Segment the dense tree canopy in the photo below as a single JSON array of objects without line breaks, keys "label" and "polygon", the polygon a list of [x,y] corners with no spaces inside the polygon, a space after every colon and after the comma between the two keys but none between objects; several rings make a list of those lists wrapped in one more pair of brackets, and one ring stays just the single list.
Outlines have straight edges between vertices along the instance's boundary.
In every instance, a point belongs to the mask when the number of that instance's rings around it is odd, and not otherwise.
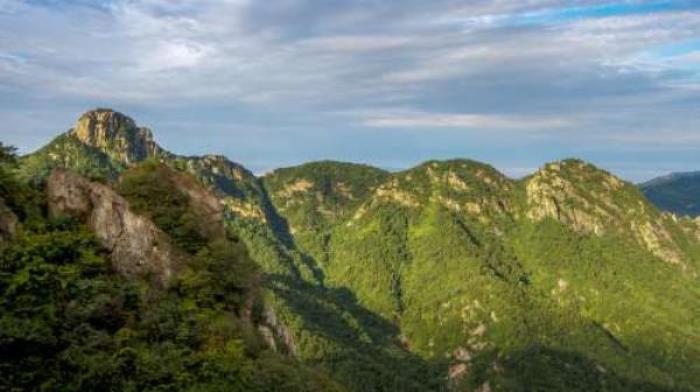
[{"label": "dense tree canopy", "polygon": [[[254,306],[258,271],[241,243],[225,239],[193,242],[175,235],[176,243],[186,246],[197,244],[187,268],[166,290],[151,287],[146,281],[126,280],[113,272],[107,255],[89,230],[74,220],[36,218],[27,220],[17,238],[0,253],[0,390],[79,390],[134,391],[157,390],[223,391],[286,390],[290,391],[337,390],[341,388],[320,371],[283,357],[269,350],[255,328],[255,322],[246,306]],[[166,230],[176,233],[187,233],[190,220],[165,220],[187,208],[183,199],[156,192],[164,180],[155,176],[151,197],[153,204],[143,205],[144,211],[155,205],[158,209],[149,211]]]}]

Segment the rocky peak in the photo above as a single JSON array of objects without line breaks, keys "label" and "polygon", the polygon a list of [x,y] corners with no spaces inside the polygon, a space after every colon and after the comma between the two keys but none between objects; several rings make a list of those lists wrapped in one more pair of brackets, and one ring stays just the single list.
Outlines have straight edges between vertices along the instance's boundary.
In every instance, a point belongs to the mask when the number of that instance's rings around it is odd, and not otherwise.
[{"label": "rocky peak", "polygon": [[108,109],[97,109],[85,113],[79,119],[75,127],[71,130],[70,134],[85,144],[98,149],[120,162],[127,164],[132,164],[156,156],[161,155],[163,151],[154,140],[152,132],[147,128],[138,127],[133,119],[121,113]]},{"label": "rocky peak", "polygon": [[626,207],[636,209],[640,207],[635,203],[630,206],[620,206],[620,194],[625,192],[624,183],[615,177],[584,162],[577,160],[566,160],[547,164],[526,181],[526,191],[529,205],[528,216],[534,220],[540,220],[546,217],[550,217],[571,225],[578,230],[601,234],[607,226],[613,223],[618,223],[620,216],[625,214]]},{"label": "rocky peak", "polygon": [[583,161],[571,159],[547,164],[526,180],[525,186],[527,197],[527,216],[534,221],[540,221],[546,218],[553,218],[577,231],[602,235],[609,232],[631,233],[636,240],[650,252],[665,261],[674,264],[683,264],[680,248],[664,223],[666,219],[652,206],[646,201],[640,191],[632,185],[621,180],[609,173]]}]

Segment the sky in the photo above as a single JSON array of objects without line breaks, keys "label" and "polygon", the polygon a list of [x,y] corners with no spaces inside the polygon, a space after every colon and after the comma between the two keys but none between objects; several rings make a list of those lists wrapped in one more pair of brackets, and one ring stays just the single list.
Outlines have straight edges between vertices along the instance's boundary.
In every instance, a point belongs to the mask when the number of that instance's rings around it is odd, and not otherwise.
[{"label": "sky", "polygon": [[123,112],[153,130],[161,146],[184,155],[223,154],[258,173],[313,160],[330,159],[366,163],[393,170],[404,169],[430,159],[469,158],[489,163],[514,178],[526,175],[547,162],[570,157],[583,158],[630,181],[641,181],[673,171],[700,171],[700,0],[601,1],[591,0],[471,0],[196,0],[0,0],[0,141],[18,146],[24,154],[38,148],[73,125],[81,113],[96,107],[108,107]]}]

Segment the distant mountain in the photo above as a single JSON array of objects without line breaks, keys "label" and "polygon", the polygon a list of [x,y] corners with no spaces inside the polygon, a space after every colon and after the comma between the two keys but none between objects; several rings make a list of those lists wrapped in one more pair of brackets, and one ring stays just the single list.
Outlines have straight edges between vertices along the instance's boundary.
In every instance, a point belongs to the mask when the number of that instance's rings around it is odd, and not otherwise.
[{"label": "distant mountain", "polygon": [[659,208],[666,211],[672,212],[678,215],[687,215],[693,217],[700,216],[700,172],[687,172],[683,173],[675,173],[654,179],[650,181],[640,184],[640,188],[648,199],[654,203]]},{"label": "distant mountain", "polygon": [[690,391],[700,389],[700,284],[700,222],[661,212],[646,199],[639,188],[585,162],[573,159],[546,164],[534,174],[520,180],[512,180],[488,165],[468,160],[430,161],[404,171],[392,173],[366,165],[327,161],[280,169],[259,178],[240,165],[218,156],[183,157],[160,148],[150,132],[125,116],[107,109],[83,114],[76,127],[21,161],[19,177],[39,188],[57,167],[72,170],[117,189],[134,173],[156,164],[193,177],[218,198],[226,231],[242,239],[261,272],[262,305],[257,316],[278,341],[271,348],[303,364],[322,368],[337,382],[351,391],[530,390]]}]

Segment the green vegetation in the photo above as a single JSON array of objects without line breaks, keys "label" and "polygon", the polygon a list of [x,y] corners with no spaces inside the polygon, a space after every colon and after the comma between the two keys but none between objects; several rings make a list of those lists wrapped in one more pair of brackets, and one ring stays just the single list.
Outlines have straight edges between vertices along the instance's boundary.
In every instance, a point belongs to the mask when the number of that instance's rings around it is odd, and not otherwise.
[{"label": "green vegetation", "polygon": [[41,212],[43,206],[40,193],[34,188],[26,186],[23,182],[18,179],[16,175],[19,165],[19,159],[16,154],[16,149],[11,146],[6,146],[0,141],[0,201],[6,205],[11,211],[21,219],[28,220],[36,218]]},{"label": "green vegetation", "polygon": [[9,208],[15,212],[20,212],[21,199],[23,198],[23,188],[16,179],[13,173],[17,166],[18,160],[16,153],[16,149],[13,147],[3,145],[0,141],[0,200],[3,200],[7,204]]},{"label": "green vegetation", "polygon": [[206,237],[208,222],[204,221],[199,212],[194,210],[188,201],[187,195],[181,191],[173,180],[173,173],[166,167],[157,162],[149,161],[139,167],[124,173],[115,189],[130,202],[130,207],[136,212],[149,218],[172,238],[179,247],[191,253],[196,253],[209,241]]},{"label": "green vegetation", "polygon": [[102,151],[94,147],[83,144],[68,133],[59,136],[46,146],[38,151],[21,159],[21,164],[17,173],[20,180],[38,187],[44,183],[54,168],[68,168],[92,180],[107,181],[116,179],[120,171],[126,168],[125,164],[111,158]]},{"label": "green vegetation", "polygon": [[[698,369],[687,363],[688,358],[700,358],[700,324],[693,309],[700,299],[696,278],[673,265],[664,263],[641,246],[629,230],[619,230],[615,227],[629,227],[629,221],[609,221],[610,235],[581,234],[565,223],[547,219],[538,224],[524,219],[530,206],[524,189],[528,180],[518,183],[506,179],[490,167],[467,161],[431,162],[387,178],[378,191],[361,200],[357,207],[323,234],[304,224],[302,215],[284,214],[291,226],[303,230],[294,236],[325,247],[323,267],[327,286],[351,289],[361,304],[399,327],[404,343],[428,363],[467,364],[461,385],[476,388],[487,382],[496,390],[692,390],[699,384]],[[571,210],[593,211],[588,219],[598,219],[593,213],[613,214],[625,206],[647,205],[634,187],[624,183],[614,192],[605,187],[609,175],[579,161],[566,161],[555,176],[547,179]],[[274,194],[285,191],[285,183],[272,186],[271,195],[283,213],[293,208],[310,210],[324,207],[307,195],[287,200]],[[556,188],[563,181],[573,181],[575,188]],[[683,232],[673,234],[680,245],[687,240]],[[293,182],[311,177],[302,173],[287,180]],[[646,219],[646,215],[631,214],[623,219]],[[659,213],[648,211],[652,219],[660,219]],[[696,256],[689,252],[686,256],[697,264]]]},{"label": "green vegetation", "polygon": [[[674,219],[657,211],[636,187],[577,159],[557,162],[518,182],[507,178],[492,167],[468,160],[432,161],[396,174],[362,165],[325,161],[275,171],[261,179],[222,157],[181,157],[166,152],[139,166],[105,157],[129,156],[122,144],[120,154],[61,139],[36,154],[22,159],[18,171],[23,179],[36,183],[56,162],[84,173],[90,161],[138,211],[161,227],[192,259],[167,291],[151,289],[143,282],[126,282],[106,271],[83,280],[113,279],[111,298],[129,298],[85,322],[107,318],[129,333],[105,332],[107,346],[79,343],[112,358],[127,347],[130,373],[113,377],[122,389],[147,389],[156,385],[207,390],[226,384],[228,389],[292,390],[309,381],[314,391],[339,387],[330,378],[352,391],[490,390],[499,391],[691,391],[700,389],[700,288],[697,277],[700,266],[700,225],[689,219]],[[190,176],[218,193],[224,205],[225,233],[217,236],[200,210],[194,207],[178,179]],[[2,257],[17,258],[29,235],[90,236],[80,226],[52,223],[37,226],[25,223],[23,233]],[[82,265],[81,257],[104,260],[103,250],[86,240],[65,246],[80,250],[70,264]],[[46,372],[58,385],[76,380],[106,371],[77,367],[70,373]],[[15,370],[69,366],[55,358],[40,355]],[[264,325],[275,331],[277,354],[259,336],[254,326]],[[15,312],[13,294],[3,292],[9,317]],[[59,334],[52,338],[71,348],[75,342]],[[52,315],[67,307],[51,299]],[[18,270],[8,270],[3,279],[16,275]],[[95,290],[84,301],[100,297]],[[133,373],[136,365],[148,373]],[[32,236],[30,244],[43,242]]]},{"label": "green vegetation", "polygon": [[[199,246],[186,268],[166,290],[150,287],[146,281],[127,281],[113,272],[106,254],[89,231],[77,222],[44,218],[25,222],[22,231],[0,254],[0,390],[85,390],[132,391],[155,390],[224,391],[286,390],[291,391],[325,391],[342,389],[320,370],[302,365],[269,350],[255,328],[259,313],[256,294],[258,270],[241,244],[225,239],[218,239]],[[172,216],[186,207],[183,200],[155,193],[150,195],[159,209],[150,213],[161,218]],[[190,222],[164,219],[171,231],[179,233],[187,230]],[[162,186],[162,179],[150,177]]]}]

